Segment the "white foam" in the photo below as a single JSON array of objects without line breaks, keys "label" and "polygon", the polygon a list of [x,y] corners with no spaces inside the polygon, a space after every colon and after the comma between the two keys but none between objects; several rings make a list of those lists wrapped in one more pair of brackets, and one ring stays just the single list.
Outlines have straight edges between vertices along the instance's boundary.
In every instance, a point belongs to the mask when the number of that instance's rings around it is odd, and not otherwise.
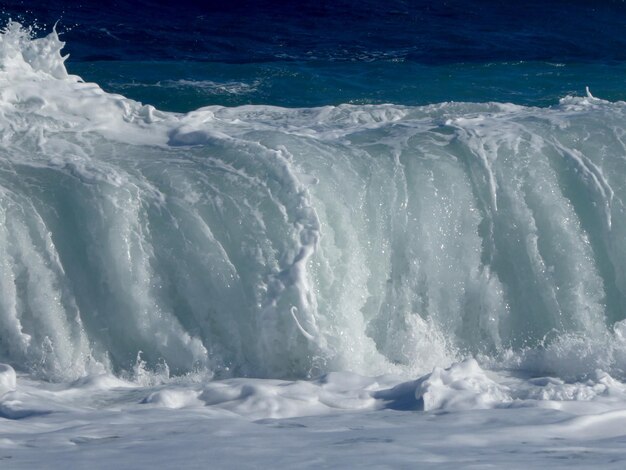
[{"label": "white foam", "polygon": [[323,460],[345,468],[360,465],[379,466],[400,464],[457,468],[469,462],[477,465],[498,463],[511,468],[554,466],[553,458],[565,459],[567,466],[609,465],[623,458],[625,386],[603,373],[586,382],[570,383],[548,377],[530,379],[483,371],[474,360],[466,360],[445,370],[438,369],[414,381],[401,382],[397,376],[366,377],[348,373],[334,373],[315,381],[293,381],[258,379],[232,379],[221,381],[178,381],[152,386],[142,386],[103,376],[88,383],[56,384],[19,377],[17,390],[0,397],[0,456],[10,461],[11,468],[87,466],[95,468],[129,465],[141,469],[174,463],[187,467],[206,465],[207,461],[222,468],[315,466]]},{"label": "white foam", "polygon": [[0,364],[0,396],[16,389],[16,374],[14,369],[10,366],[6,364]]},{"label": "white foam", "polygon": [[416,398],[423,401],[423,407],[426,411],[442,409],[447,410],[480,409],[488,408],[512,401],[506,389],[489,378],[474,359],[469,359],[463,362],[455,364],[448,369],[437,368],[429,375],[417,382]]}]

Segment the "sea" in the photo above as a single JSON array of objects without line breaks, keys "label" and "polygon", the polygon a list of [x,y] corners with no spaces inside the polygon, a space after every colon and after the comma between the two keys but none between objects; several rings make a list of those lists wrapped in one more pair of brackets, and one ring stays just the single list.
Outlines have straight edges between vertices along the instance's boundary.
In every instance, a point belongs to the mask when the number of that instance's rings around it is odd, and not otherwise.
[{"label": "sea", "polygon": [[626,2],[619,0],[470,0],[130,1],[0,1],[0,469],[293,468],[625,468],[626,462]]}]

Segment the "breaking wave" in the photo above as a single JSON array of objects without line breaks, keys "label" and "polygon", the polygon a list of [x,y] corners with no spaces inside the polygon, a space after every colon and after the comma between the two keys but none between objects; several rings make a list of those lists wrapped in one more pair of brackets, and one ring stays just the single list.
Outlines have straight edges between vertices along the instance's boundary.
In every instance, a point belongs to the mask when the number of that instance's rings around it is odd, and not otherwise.
[{"label": "breaking wave", "polygon": [[150,369],[166,368],[176,375],[201,370],[220,376],[311,377],[338,369],[370,375],[386,373],[421,374],[471,355],[486,365],[581,377],[601,368],[623,378],[626,365],[626,223],[623,200],[626,195],[626,103],[568,96],[551,108],[533,108],[501,103],[446,103],[417,107],[382,105],[290,109],[267,106],[207,107],[185,114],[167,113],[111,93],[66,72],[57,34],[38,39],[17,23],[9,23],[0,38],[0,361],[48,379],[72,379],[101,370],[122,374],[140,362]]}]

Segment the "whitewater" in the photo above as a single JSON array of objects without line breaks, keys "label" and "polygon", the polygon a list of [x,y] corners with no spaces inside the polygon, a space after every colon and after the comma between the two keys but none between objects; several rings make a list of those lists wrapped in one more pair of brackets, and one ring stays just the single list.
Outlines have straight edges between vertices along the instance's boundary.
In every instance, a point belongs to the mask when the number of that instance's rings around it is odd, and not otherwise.
[{"label": "whitewater", "polygon": [[557,105],[541,108],[502,103],[447,102],[425,106],[351,105],[299,108],[264,106],[206,107],[187,113],[165,112],[102,89],[67,72],[56,32],[40,38],[14,21],[0,35],[0,362],[0,465],[4,468],[93,468],[170,466],[254,468],[302,466],[449,467],[490,465],[525,468],[530,464],[564,467],[604,464],[621,468],[626,457],[626,223],[626,103],[605,101],[592,95],[563,97]]}]

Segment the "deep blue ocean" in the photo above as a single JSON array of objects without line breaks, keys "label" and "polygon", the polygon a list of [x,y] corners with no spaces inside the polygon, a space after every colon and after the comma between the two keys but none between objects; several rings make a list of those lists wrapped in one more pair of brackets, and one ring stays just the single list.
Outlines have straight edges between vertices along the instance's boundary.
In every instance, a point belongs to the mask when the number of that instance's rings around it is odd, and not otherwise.
[{"label": "deep blue ocean", "polygon": [[166,110],[187,111],[206,105],[266,104],[290,107],[304,107],[343,103],[366,104],[388,103],[418,105],[448,101],[494,101],[543,106],[553,104],[566,95],[583,95],[587,85],[595,95],[612,101],[626,98],[623,83],[626,67],[626,4],[619,0],[592,2],[576,0],[531,1],[380,1],[360,0],[277,2],[240,1],[228,2],[161,2],[144,0],[101,2],[51,1],[3,1],[0,15],[48,31],[55,23],[69,55],[68,70],[107,89]]}]

